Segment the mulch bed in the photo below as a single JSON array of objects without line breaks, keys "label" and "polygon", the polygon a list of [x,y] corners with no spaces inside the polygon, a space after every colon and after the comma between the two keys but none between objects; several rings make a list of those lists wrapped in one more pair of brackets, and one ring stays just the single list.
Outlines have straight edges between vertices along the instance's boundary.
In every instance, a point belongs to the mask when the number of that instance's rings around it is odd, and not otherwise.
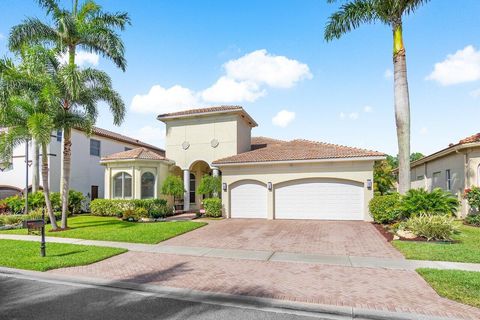
[{"label": "mulch bed", "polygon": [[[389,231],[388,231],[384,225],[376,223],[372,223],[372,224],[383,237],[389,242],[393,241],[394,235]],[[400,242],[401,241],[406,241],[423,242],[427,242],[427,238],[422,237],[408,238],[399,237]],[[460,241],[428,241],[428,242],[433,243],[451,244],[459,242]]]}]

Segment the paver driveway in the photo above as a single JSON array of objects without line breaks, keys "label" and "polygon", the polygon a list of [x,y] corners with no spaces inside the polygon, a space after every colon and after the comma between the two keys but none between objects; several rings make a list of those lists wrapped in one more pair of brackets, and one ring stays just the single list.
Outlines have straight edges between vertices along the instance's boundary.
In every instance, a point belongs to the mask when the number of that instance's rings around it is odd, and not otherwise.
[{"label": "paver driveway", "polygon": [[243,219],[228,219],[219,221],[209,220],[209,225],[161,243],[160,245],[170,245],[204,247],[230,249],[260,250],[314,254],[351,256],[358,256],[403,259],[402,255],[387,242],[370,223],[358,221],[283,220]]}]

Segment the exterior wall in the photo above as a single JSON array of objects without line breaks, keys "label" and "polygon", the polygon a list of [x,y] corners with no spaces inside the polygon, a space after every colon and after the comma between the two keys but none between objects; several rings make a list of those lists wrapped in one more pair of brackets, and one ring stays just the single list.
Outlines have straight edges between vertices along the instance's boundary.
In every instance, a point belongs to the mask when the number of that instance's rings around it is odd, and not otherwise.
[{"label": "exterior wall", "polygon": [[329,178],[349,180],[363,183],[365,192],[364,201],[364,219],[368,221],[372,220],[368,208],[368,203],[373,197],[373,189],[369,190],[366,186],[367,179],[373,180],[373,161],[339,161],[337,162],[297,163],[244,165],[238,166],[220,166],[222,173],[222,182],[227,184],[227,191],[222,191],[222,199],[224,214],[226,217],[230,217],[230,186],[235,183],[244,180],[253,180],[261,182],[266,185],[270,181],[273,185],[273,190],[268,192],[267,196],[268,206],[268,219],[275,219],[274,204],[274,199],[275,185],[288,181],[309,178]]},{"label": "exterior wall", "polygon": [[[25,189],[26,168],[25,159],[25,142],[16,147],[13,152],[12,166],[0,173],[0,186],[5,187],[12,187],[23,190]],[[32,168],[31,165],[28,169],[29,181],[29,185],[31,185],[32,173]],[[31,144],[29,144],[29,156],[31,161],[32,151]]]},{"label": "exterior wall", "polygon": [[249,151],[251,150],[251,129],[250,125],[240,118],[238,118],[237,121],[237,154]]},{"label": "exterior wall", "polygon": [[[174,161],[182,169],[188,169],[195,161],[202,160],[209,164],[218,159],[237,154],[239,150],[249,150],[250,142],[250,126],[238,115],[230,114],[228,115],[218,115],[205,117],[183,118],[166,121],[166,157]],[[219,143],[217,147],[212,147],[211,142],[215,138]],[[189,143],[188,149],[184,150],[181,146],[185,141]],[[247,141],[248,139],[248,149],[246,149]]]},{"label": "exterior wall", "polygon": [[113,199],[113,177],[119,173],[126,172],[132,176],[132,195],[131,199],[141,199],[141,177],[143,173],[150,172],[156,177],[155,186],[155,198],[166,198],[161,193],[161,186],[169,173],[170,163],[156,160],[131,160],[129,161],[119,161],[107,163],[106,165],[104,177],[105,185],[104,189],[105,191],[105,198],[109,199]]}]

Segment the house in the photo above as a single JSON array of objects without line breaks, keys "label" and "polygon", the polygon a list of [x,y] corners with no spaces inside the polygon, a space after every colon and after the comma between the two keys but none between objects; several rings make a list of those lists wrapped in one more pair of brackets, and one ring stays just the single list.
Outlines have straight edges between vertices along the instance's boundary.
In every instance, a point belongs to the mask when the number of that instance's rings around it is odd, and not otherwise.
[{"label": "house", "polygon": [[143,148],[113,154],[103,158],[101,162],[105,167],[105,198],[140,198],[159,197],[161,185],[168,173],[182,177],[186,191],[183,200],[185,211],[199,210],[203,197],[195,192],[199,182],[206,173],[222,178],[222,200],[224,216],[230,218],[367,220],[369,220],[368,203],[373,196],[372,186],[374,161],[386,158],[383,153],[326,143],[303,140],[284,141],[265,137],[251,137],[251,130],[258,124],[241,106],[220,106],[200,109],[195,109],[158,115],[157,119],[166,125],[166,155],[160,155]]},{"label": "house", "polygon": [[[82,192],[87,199],[104,198],[104,168],[99,162],[102,157],[110,154],[141,147],[160,155],[165,155],[164,150],[159,148],[117,133],[96,127],[94,127],[92,133],[89,137],[82,131],[78,129],[72,129],[72,148],[70,188]],[[10,166],[0,172],[0,198],[4,198],[11,195],[21,193],[25,188],[26,182],[25,143],[15,148]],[[48,147],[50,175],[49,179],[51,192],[56,192],[60,191],[61,162],[61,151],[62,131],[59,131],[52,135],[51,141]],[[31,165],[32,155],[32,150],[31,143],[29,143],[29,162],[28,173],[29,179],[28,184],[31,189],[33,169]],[[40,185],[42,185],[41,174],[40,175]]]},{"label": "house", "polygon": [[465,189],[474,186],[480,185],[480,133],[476,134],[461,140],[455,144],[451,144],[446,148],[411,163],[411,188],[424,188],[430,191],[437,187],[453,193],[463,202],[459,214],[466,217],[469,211],[468,205],[462,197]]}]

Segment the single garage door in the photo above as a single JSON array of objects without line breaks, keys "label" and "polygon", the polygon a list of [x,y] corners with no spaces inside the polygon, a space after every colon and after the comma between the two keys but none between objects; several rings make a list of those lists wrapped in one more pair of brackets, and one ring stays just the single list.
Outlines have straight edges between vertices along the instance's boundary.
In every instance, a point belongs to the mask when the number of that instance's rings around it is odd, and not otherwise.
[{"label": "single garage door", "polygon": [[267,190],[266,186],[258,182],[252,181],[245,181],[233,187],[230,192],[231,210],[231,218],[267,218]]},{"label": "single garage door", "polygon": [[363,210],[364,194],[363,185],[359,183],[339,180],[308,179],[289,182],[285,184],[281,184],[275,188],[275,219],[302,219],[355,220],[363,220]]}]

